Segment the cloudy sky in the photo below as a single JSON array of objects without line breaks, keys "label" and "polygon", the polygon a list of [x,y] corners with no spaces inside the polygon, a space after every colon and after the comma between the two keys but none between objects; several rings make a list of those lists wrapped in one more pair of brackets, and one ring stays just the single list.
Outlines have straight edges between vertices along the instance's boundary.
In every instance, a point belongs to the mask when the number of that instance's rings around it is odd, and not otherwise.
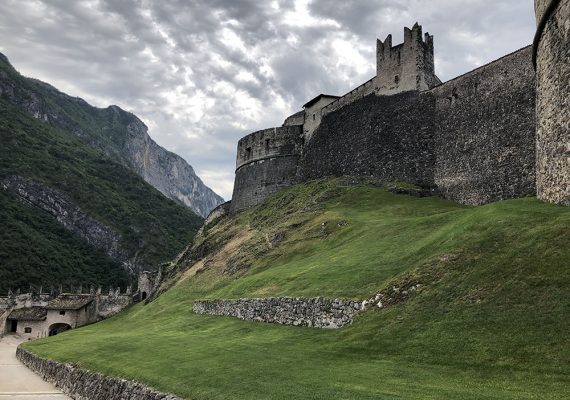
[{"label": "cloudy sky", "polygon": [[161,145],[185,158],[207,184],[226,199],[231,197],[237,139],[253,130],[281,125],[285,117],[301,109],[301,105],[319,93],[342,94],[375,75],[375,39],[393,33],[395,45],[403,40],[403,27],[418,22],[435,37],[436,74],[444,81],[531,43],[534,31],[532,0],[75,0],[1,0],[0,5],[0,50],[22,74],[49,82],[68,94],[81,97],[100,108],[114,103],[136,114],[149,126],[151,136]]}]

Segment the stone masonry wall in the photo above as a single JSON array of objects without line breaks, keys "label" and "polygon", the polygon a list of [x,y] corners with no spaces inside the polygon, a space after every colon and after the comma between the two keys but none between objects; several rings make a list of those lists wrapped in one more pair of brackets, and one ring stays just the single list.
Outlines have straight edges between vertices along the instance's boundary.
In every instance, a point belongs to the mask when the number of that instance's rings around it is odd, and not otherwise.
[{"label": "stone masonry wall", "polygon": [[231,214],[237,212],[261,202],[270,195],[296,182],[296,174],[299,155],[303,145],[302,126],[285,126],[283,127],[273,128],[253,133],[241,139],[238,144],[238,153],[236,165],[236,174],[232,199],[230,207]]},{"label": "stone masonry wall", "polygon": [[277,297],[273,298],[243,299],[229,300],[224,299],[195,301],[193,307],[194,313],[212,315],[236,317],[243,320],[282,324],[287,325],[315,327],[320,328],[339,328],[351,323],[355,314],[362,309],[362,303],[348,300],[317,298],[303,298]]},{"label": "stone masonry wall", "polygon": [[270,158],[291,156],[300,154],[303,143],[301,139],[302,131],[299,126],[282,126],[263,130],[252,133],[239,140],[238,144],[236,164],[236,170],[245,165],[258,161]]},{"label": "stone masonry wall", "polygon": [[435,183],[444,197],[467,204],[477,205],[500,200],[535,194],[535,76],[531,60],[531,47],[527,47],[441,85],[431,90],[436,100],[435,139]]},{"label": "stone masonry wall", "polygon": [[118,378],[108,377],[101,374],[79,368],[70,364],[65,364],[50,360],[44,359],[20,347],[16,351],[17,358],[25,365],[46,380],[54,384],[71,397],[78,400],[179,400],[177,396],[159,392],[140,383]]},{"label": "stone masonry wall", "polygon": [[384,42],[377,40],[377,72],[375,83],[377,94],[386,95],[414,90],[421,91],[429,89],[442,82],[435,76],[434,65],[434,48],[433,37],[427,33],[423,37],[422,28],[417,22],[411,29],[404,27],[404,43],[392,47],[392,35],[388,35]]},{"label": "stone masonry wall", "polygon": [[[570,0],[535,0],[535,6],[539,20],[544,16],[544,25],[539,25],[539,30],[535,39],[536,55],[537,90],[537,148],[537,194],[540,199],[559,204],[570,205],[570,22]],[[553,10],[550,14],[546,15],[546,10]]]},{"label": "stone masonry wall", "polygon": [[370,94],[375,92],[376,88],[375,84],[376,80],[376,77],[374,77],[352,90],[348,93],[337,99],[325,106],[322,110],[322,117],[333,112],[338,110],[348,104],[352,103],[356,100],[360,99]]},{"label": "stone masonry wall", "polygon": [[305,148],[299,169],[300,180],[307,180],[330,176],[373,176],[386,181],[403,181],[425,186],[433,186],[433,168],[435,161],[433,130],[434,100],[430,93],[407,92],[390,96],[377,96],[372,94],[346,105],[337,111],[326,115]]}]

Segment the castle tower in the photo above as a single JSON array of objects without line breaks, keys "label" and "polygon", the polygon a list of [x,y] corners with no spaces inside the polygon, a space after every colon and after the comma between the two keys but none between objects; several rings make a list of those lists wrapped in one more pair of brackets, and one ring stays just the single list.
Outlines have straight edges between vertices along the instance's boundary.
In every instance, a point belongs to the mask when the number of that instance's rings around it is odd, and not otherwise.
[{"label": "castle tower", "polygon": [[537,121],[536,144],[536,163],[537,195],[539,199],[558,204],[570,205],[570,82],[568,78],[570,74],[570,17],[570,0],[535,0],[535,9],[538,26],[533,45],[533,59],[535,63],[537,84],[537,96],[536,107]]},{"label": "castle tower", "polygon": [[427,33],[423,36],[421,27],[417,22],[412,29],[404,28],[404,43],[392,47],[392,35],[388,35],[384,42],[377,40],[377,74],[375,79],[376,95],[389,95],[407,91],[422,91],[430,89],[442,82],[435,76],[434,61],[434,46],[433,37]]},{"label": "castle tower", "polygon": [[231,215],[262,202],[269,196],[285,187],[296,183],[296,174],[303,143],[303,128],[300,124],[266,129],[252,133],[239,140],[238,145],[236,163],[236,171],[234,187],[230,209]]}]

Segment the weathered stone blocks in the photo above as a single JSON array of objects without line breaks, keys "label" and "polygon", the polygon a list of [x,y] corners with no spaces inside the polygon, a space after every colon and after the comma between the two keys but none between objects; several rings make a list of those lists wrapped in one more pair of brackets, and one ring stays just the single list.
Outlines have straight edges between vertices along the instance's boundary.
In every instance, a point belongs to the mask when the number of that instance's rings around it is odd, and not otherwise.
[{"label": "weathered stone blocks", "polygon": [[384,181],[403,181],[425,186],[433,186],[433,170],[435,161],[433,120],[435,113],[435,101],[430,93],[408,92],[389,96],[378,96],[371,94],[325,116],[305,148],[300,162],[299,173],[301,181],[330,176],[372,176]]},{"label": "weathered stone blocks", "polygon": [[538,31],[535,40],[537,87],[537,102],[536,106],[537,124],[536,159],[537,181],[537,194],[540,199],[559,204],[570,205],[570,0],[535,0],[535,8],[537,13]]},{"label": "weathered stone blocks", "polygon": [[287,297],[275,297],[271,298],[250,298],[230,300],[226,299],[206,300],[195,301],[193,307],[194,313],[203,314],[235,317],[243,320],[263,322],[297,326],[304,326],[322,328],[339,328],[351,323],[355,314],[363,309],[361,302],[340,299]]},{"label": "weathered stone blocks", "polygon": [[441,194],[446,198],[466,204],[476,205],[535,194],[535,75],[531,60],[531,47],[529,46],[432,89],[435,100],[434,149],[435,156],[434,182]]},{"label": "weathered stone blocks", "polygon": [[233,194],[230,209],[231,214],[260,203],[270,195],[287,186],[296,183],[296,175],[298,160],[303,144],[303,134],[301,126],[284,126],[255,132],[241,139],[238,144],[238,152],[236,164],[236,174]]},{"label": "weathered stone blocks", "polygon": [[82,369],[70,364],[65,364],[55,361],[44,359],[20,347],[18,347],[16,357],[25,365],[46,380],[54,384],[71,397],[77,400],[177,400],[181,399],[171,394],[162,393],[140,383],[118,378],[108,377],[101,374]]}]

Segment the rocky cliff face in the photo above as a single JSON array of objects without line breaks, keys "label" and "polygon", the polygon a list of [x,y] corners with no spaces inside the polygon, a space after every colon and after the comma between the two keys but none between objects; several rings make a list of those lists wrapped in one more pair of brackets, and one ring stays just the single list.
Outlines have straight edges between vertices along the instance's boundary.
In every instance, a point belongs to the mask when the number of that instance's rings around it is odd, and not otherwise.
[{"label": "rocky cliff face", "polygon": [[152,140],[144,123],[134,115],[116,106],[101,109],[93,107],[80,98],[73,98],[43,82],[21,76],[10,64],[5,56],[0,53],[0,97],[24,110],[35,118],[58,128],[71,132],[85,143],[101,151],[113,159],[132,169],[146,181],[166,196],[189,207],[200,216],[205,217],[214,208],[224,200],[203,183],[188,163],[181,157],[164,149]]},{"label": "rocky cliff face", "polygon": [[87,241],[92,246],[104,251],[110,258],[121,263],[130,273],[134,273],[136,268],[136,255],[129,255],[121,243],[121,236],[110,227],[96,220],[85,213],[64,194],[32,180],[18,176],[10,176],[3,179],[0,183],[0,188],[17,196],[20,201],[42,210],[51,215],[68,230]]},{"label": "rocky cliff face", "polygon": [[[124,154],[131,164],[135,171],[149,183],[169,198],[179,201],[189,207],[202,217],[206,217],[210,211],[225,201],[204,184],[196,174],[191,166],[181,157],[160,147],[148,134],[148,127],[134,116],[133,121],[127,125],[127,138],[124,148]],[[118,107],[111,107],[115,113],[125,112]]]}]

